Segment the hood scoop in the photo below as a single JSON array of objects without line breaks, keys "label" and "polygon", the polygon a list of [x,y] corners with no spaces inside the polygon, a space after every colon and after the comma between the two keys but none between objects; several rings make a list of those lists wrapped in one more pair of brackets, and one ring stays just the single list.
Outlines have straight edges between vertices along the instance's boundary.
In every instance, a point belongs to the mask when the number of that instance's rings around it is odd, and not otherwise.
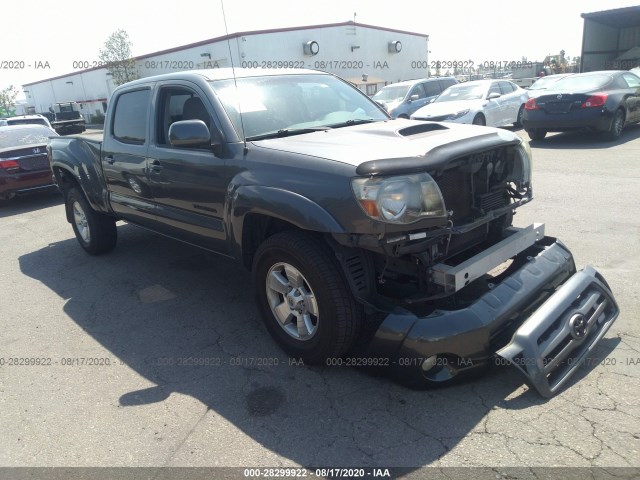
[{"label": "hood scoop", "polygon": [[397,131],[399,134],[406,137],[427,133],[434,131],[441,130],[449,130],[449,128],[439,123],[424,122],[424,123],[403,128]]}]

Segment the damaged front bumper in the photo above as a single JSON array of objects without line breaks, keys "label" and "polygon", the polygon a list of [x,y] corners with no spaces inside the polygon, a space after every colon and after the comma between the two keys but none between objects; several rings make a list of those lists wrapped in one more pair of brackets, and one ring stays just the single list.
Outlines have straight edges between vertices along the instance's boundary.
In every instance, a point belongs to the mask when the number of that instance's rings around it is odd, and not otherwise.
[{"label": "damaged front bumper", "polygon": [[550,237],[542,237],[513,257],[514,264],[520,266],[466,307],[455,310],[436,310],[424,317],[398,307],[383,320],[368,348],[368,356],[388,358],[393,375],[412,385],[442,384],[501,360],[513,364],[524,374],[529,384],[545,397],[551,397],[560,390],[597,344],[618,316],[619,309],[604,278],[591,266],[577,273],[571,253],[560,241]]}]

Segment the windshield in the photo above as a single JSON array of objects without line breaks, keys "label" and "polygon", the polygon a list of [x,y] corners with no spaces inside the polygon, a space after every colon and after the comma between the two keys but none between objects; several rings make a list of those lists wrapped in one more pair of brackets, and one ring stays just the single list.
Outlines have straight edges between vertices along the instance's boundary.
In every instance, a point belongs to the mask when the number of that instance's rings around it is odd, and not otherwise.
[{"label": "windshield", "polygon": [[400,101],[404,99],[410,87],[408,86],[386,86],[376,93],[373,97],[375,100],[390,103],[396,101]]},{"label": "windshield", "polygon": [[[210,82],[241,138],[243,132],[247,140],[268,134],[281,132],[300,133],[310,129],[334,128],[360,122],[388,120],[388,118],[373,101],[354,87],[333,76],[318,74],[303,74],[299,75],[280,75],[244,78],[237,79],[237,89],[233,79]],[[241,123],[239,112],[243,113]]]},{"label": "windshield", "polygon": [[598,74],[594,75],[576,75],[564,78],[549,87],[549,90],[567,90],[573,92],[586,92],[601,89],[612,81],[613,77],[606,74]]},{"label": "windshield", "polygon": [[32,145],[39,145],[46,144],[50,136],[58,136],[55,132],[47,127],[42,127],[34,125],[27,128],[13,128],[9,127],[5,128],[0,128],[0,149],[11,147],[20,147]]},{"label": "windshield", "polygon": [[463,84],[461,85],[457,85],[447,88],[442,94],[436,98],[435,102],[443,102],[465,100],[473,100],[485,98],[487,87],[488,85],[482,84],[467,85]]}]

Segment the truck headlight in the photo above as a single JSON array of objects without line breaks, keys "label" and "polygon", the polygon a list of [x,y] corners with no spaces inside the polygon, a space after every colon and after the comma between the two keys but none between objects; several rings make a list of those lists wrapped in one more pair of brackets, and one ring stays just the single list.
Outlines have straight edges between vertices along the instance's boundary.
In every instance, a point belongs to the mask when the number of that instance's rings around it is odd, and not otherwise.
[{"label": "truck headlight", "polygon": [[356,178],[352,180],[352,186],[355,196],[363,210],[369,217],[389,223],[404,224],[412,223],[421,219],[437,217],[446,215],[446,211],[443,198],[440,190],[436,183],[428,173],[379,178]]},{"label": "truck headlight", "polygon": [[522,139],[521,139],[519,144],[516,148],[516,171],[519,162],[521,168],[520,177],[521,187],[527,187],[531,185],[532,171],[532,153],[528,142]]},{"label": "truck headlight", "polygon": [[468,114],[470,110],[471,109],[464,109],[448,116],[447,119],[448,120],[452,120],[460,118]]}]

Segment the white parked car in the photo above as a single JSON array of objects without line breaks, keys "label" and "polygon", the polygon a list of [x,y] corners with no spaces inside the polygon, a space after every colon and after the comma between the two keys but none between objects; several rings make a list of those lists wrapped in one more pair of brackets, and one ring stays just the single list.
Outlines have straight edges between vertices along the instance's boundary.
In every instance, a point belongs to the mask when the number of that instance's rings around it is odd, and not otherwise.
[{"label": "white parked car", "polygon": [[47,118],[40,114],[34,114],[30,115],[24,115],[8,117],[4,118],[0,118],[0,126],[24,125],[27,124],[37,124],[46,126],[52,128],[50,123]]},{"label": "white parked car", "polygon": [[504,80],[478,80],[452,86],[447,89],[431,103],[417,110],[410,118],[419,120],[444,121],[482,125],[495,127],[513,124],[519,126],[521,121],[525,103],[529,98],[527,92],[510,81]]}]

